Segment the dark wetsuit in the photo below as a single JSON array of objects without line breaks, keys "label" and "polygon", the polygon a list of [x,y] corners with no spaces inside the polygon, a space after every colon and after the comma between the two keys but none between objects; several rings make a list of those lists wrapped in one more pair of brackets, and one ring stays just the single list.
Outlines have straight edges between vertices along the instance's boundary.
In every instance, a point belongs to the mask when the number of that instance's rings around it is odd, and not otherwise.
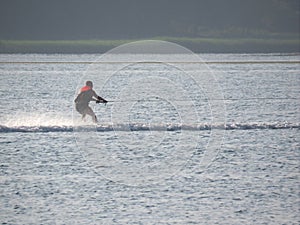
[{"label": "dark wetsuit", "polygon": [[85,114],[91,115],[93,119],[94,122],[97,122],[97,119],[93,111],[89,106],[89,102],[93,100],[97,100],[100,98],[91,87],[87,86],[83,86],[85,87],[81,88],[80,92],[75,100],[75,107],[77,111],[81,114],[82,114],[83,118],[87,115]]}]

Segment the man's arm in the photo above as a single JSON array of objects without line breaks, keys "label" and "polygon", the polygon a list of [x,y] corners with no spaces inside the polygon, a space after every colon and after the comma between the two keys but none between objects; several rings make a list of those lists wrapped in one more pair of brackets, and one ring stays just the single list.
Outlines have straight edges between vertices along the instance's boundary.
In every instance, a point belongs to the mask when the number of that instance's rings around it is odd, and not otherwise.
[{"label": "man's arm", "polygon": [[108,101],[103,98],[99,96],[97,96],[97,100],[96,103],[107,103]]},{"label": "man's arm", "polygon": [[94,90],[92,90],[93,96],[92,94],[92,98],[95,98],[92,100],[97,100],[98,96]]},{"label": "man's arm", "polygon": [[107,103],[108,101],[101,97],[97,95],[95,91],[93,91],[93,96],[95,99],[97,104],[98,103]]}]

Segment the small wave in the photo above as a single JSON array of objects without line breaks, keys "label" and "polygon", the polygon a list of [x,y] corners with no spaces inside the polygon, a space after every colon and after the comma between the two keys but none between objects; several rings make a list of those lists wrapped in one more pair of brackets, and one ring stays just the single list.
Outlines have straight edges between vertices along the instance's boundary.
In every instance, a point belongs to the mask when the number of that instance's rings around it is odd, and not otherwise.
[{"label": "small wave", "polygon": [[46,132],[59,132],[96,131],[100,132],[111,131],[178,131],[183,130],[192,131],[211,130],[215,129],[228,130],[235,130],[272,129],[300,129],[300,123],[242,123],[232,123],[227,125],[221,124],[158,124],[154,125],[144,124],[104,124],[92,125],[68,126],[64,125],[42,126],[12,126],[0,125],[0,133],[19,132],[29,133]]}]

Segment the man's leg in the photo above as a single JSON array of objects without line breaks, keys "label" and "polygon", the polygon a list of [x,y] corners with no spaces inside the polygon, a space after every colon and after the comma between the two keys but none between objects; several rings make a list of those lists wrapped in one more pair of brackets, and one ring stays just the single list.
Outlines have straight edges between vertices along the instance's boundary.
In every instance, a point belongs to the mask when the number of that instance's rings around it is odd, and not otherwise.
[{"label": "man's leg", "polygon": [[82,116],[82,120],[86,121],[85,120],[85,116],[86,116],[85,110],[86,112],[85,108],[87,107],[77,104],[76,105],[76,111],[80,113]]},{"label": "man's leg", "polygon": [[91,116],[93,121],[93,122],[97,123],[97,121],[98,123],[97,118],[95,114],[91,108],[89,107],[87,107],[85,111],[85,113]]}]

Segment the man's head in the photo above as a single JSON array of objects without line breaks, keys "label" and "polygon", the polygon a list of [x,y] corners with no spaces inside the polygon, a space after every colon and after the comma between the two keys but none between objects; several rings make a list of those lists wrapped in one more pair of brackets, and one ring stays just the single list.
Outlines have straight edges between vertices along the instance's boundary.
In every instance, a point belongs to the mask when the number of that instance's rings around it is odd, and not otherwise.
[{"label": "man's head", "polygon": [[89,87],[93,88],[93,84],[92,81],[86,81],[86,86],[90,86]]}]

